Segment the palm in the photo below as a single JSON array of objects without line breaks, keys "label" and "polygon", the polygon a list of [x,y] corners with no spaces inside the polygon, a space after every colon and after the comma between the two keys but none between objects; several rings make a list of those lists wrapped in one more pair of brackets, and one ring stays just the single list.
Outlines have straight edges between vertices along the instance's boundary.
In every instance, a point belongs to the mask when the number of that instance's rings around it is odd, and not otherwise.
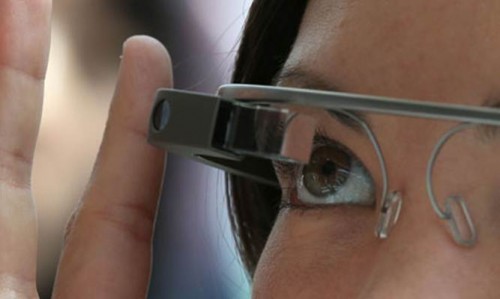
[{"label": "palm", "polygon": [[[147,144],[145,137],[147,118],[155,89],[171,85],[170,61],[166,52],[157,42],[147,38],[136,38],[129,41],[124,48],[124,57],[105,135],[92,180],[81,206],[71,223],[56,282],[54,298],[138,298],[146,294],[150,265],[151,252],[150,243],[163,162],[163,154]],[[41,116],[44,82],[50,39],[50,22],[51,0],[1,0],[0,5],[0,237],[0,298],[36,298],[36,281],[37,229],[34,205],[31,193],[31,172],[33,156]]]}]

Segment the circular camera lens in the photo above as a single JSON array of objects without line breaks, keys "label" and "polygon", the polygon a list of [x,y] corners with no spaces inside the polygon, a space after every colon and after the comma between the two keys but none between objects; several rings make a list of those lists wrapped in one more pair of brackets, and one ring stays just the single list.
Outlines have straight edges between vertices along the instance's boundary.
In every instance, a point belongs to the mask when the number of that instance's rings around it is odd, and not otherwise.
[{"label": "circular camera lens", "polygon": [[155,129],[155,130],[160,131],[164,130],[166,127],[169,121],[170,115],[170,105],[168,101],[164,100],[161,100],[156,106],[154,110],[153,117],[153,125]]}]

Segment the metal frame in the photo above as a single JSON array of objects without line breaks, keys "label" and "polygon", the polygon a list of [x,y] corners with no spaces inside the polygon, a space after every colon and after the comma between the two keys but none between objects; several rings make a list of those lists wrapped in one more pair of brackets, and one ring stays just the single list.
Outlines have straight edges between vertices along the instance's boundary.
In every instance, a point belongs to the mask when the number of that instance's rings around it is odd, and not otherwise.
[{"label": "metal frame", "polygon": [[[381,207],[381,217],[376,233],[379,237],[384,238],[390,228],[386,225],[389,219],[396,221],[402,202],[401,195],[395,192],[388,196],[388,177],[382,152],[375,136],[366,122],[356,116],[356,112],[361,112],[453,121],[462,123],[441,137],[434,149],[428,162],[426,183],[430,202],[436,214],[449,223],[455,241],[460,245],[473,246],[477,240],[477,233],[465,201],[461,196],[454,196],[446,199],[445,210],[441,209],[433,192],[432,179],[432,171],[437,155],[447,140],[460,131],[475,125],[487,125],[500,126],[500,109],[484,107],[448,104],[337,92],[321,91],[283,87],[236,84],[229,84],[219,87],[218,97],[203,94],[164,89],[158,92],[150,123],[149,140],[152,144],[167,148],[172,152],[186,156],[235,174],[244,175],[260,182],[277,186],[277,181],[269,169],[264,169],[263,159],[242,156],[234,152],[229,152],[213,147],[213,138],[217,134],[218,114],[225,107],[244,102],[263,103],[282,103],[303,105],[342,112],[359,121],[373,143],[382,167],[383,185],[383,195]],[[468,238],[459,232],[457,225],[457,215],[453,214],[451,204],[458,204],[470,229]],[[157,129],[158,114],[161,124],[165,125],[171,122],[168,135],[161,129]],[[167,102],[172,106],[165,109],[163,104]],[[196,114],[196,122],[193,123],[192,113]],[[183,135],[188,135],[189,140],[185,140]],[[389,214],[396,210],[396,216]],[[187,131],[191,134],[181,134]]]},{"label": "metal frame", "polygon": [[[454,195],[450,196],[445,199],[445,206],[443,210],[439,205],[438,201],[434,193],[433,186],[433,171],[436,160],[443,147],[450,138],[462,131],[476,127],[477,127],[477,124],[463,123],[448,131],[439,139],[432,152],[427,166],[426,175],[426,186],[429,199],[434,210],[439,218],[448,222],[453,237],[458,244],[465,246],[472,246],[476,244],[477,240],[477,232],[468,207],[464,198],[459,195]],[[467,225],[468,231],[467,233],[461,232],[457,223],[457,222],[461,216]],[[459,206],[462,214],[456,214],[457,210],[452,207],[453,203]]]},{"label": "metal frame", "polygon": [[229,84],[220,86],[218,92],[219,96],[224,99],[232,99],[245,100],[243,99],[281,101],[328,109],[354,111],[363,111],[375,113],[443,120],[500,126],[500,109],[494,108],[430,102],[364,95],[348,93],[321,91],[283,87],[265,86],[238,84]]}]

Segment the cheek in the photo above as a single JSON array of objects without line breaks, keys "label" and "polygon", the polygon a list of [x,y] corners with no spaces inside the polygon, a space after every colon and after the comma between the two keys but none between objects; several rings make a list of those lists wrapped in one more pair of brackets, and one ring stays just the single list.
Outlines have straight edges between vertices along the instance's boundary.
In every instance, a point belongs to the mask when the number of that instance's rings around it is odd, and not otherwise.
[{"label": "cheek", "polygon": [[259,262],[254,278],[253,298],[331,298],[333,294],[342,298],[355,297],[360,288],[369,273],[377,240],[374,236],[373,211],[365,208],[358,208],[336,207],[338,208],[307,211],[286,210],[280,214]]}]

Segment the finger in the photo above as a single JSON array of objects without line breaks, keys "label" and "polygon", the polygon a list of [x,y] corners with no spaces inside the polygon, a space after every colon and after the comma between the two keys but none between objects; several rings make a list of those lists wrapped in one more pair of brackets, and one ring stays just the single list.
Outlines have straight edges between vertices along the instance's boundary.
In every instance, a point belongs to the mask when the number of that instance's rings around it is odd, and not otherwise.
[{"label": "finger", "polygon": [[44,79],[47,63],[50,38],[50,18],[51,2],[47,0],[2,0],[0,4],[0,239],[0,298],[36,297],[35,277],[36,273],[37,236],[36,217],[30,189],[31,172],[33,156],[41,115]]},{"label": "finger", "polygon": [[162,174],[164,152],[147,144],[148,120],[155,92],[158,88],[172,86],[172,80],[170,59],[165,49],[155,40],[145,37],[135,37],[127,41],[124,46],[124,53],[119,77],[104,138],[95,167],[92,180],[79,210],[70,227],[56,282],[54,298],[138,298],[145,297],[149,281],[151,257],[151,243],[154,219]]}]

